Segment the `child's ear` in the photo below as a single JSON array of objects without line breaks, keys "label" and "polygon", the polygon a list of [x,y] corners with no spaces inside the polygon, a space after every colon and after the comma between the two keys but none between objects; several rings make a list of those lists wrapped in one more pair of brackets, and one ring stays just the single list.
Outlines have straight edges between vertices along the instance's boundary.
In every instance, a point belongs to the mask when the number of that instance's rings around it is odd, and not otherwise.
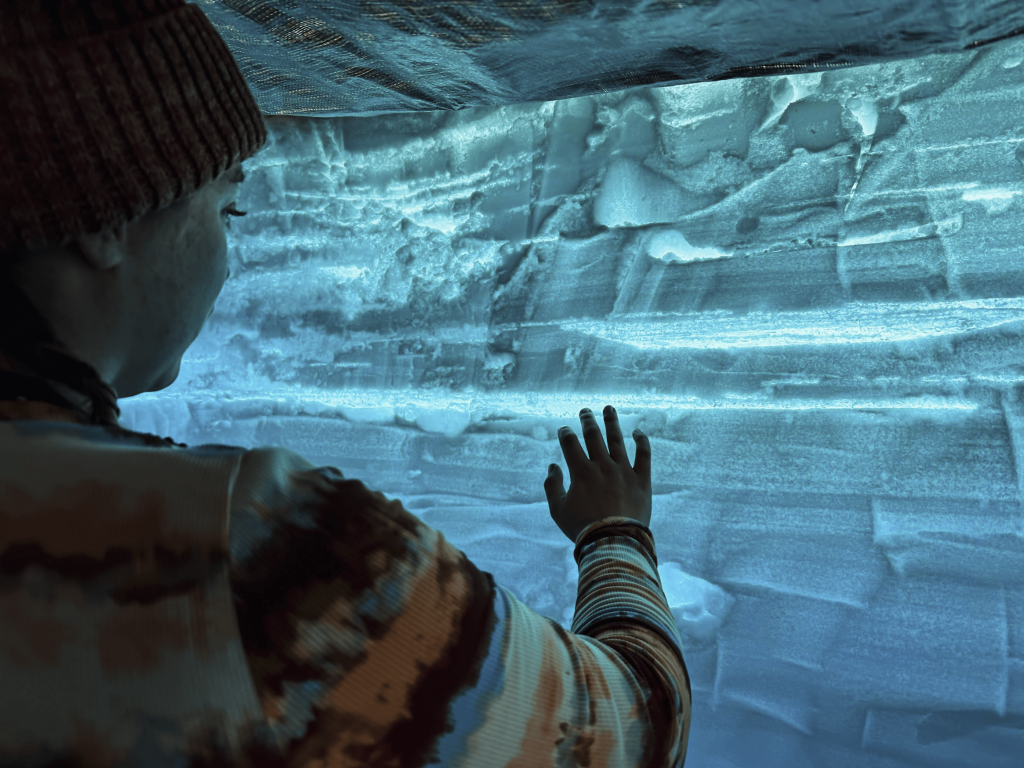
[{"label": "child's ear", "polygon": [[97,234],[77,236],[73,241],[77,246],[80,254],[89,265],[98,270],[105,270],[119,265],[124,261],[127,244],[127,223],[124,223],[112,230],[107,230]]}]

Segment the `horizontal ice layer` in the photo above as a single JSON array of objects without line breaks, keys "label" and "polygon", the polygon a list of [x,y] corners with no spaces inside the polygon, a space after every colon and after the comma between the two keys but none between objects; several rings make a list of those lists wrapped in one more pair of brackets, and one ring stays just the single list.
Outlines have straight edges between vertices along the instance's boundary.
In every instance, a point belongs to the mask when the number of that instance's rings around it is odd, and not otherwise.
[{"label": "horizontal ice layer", "polygon": [[998,768],[1016,768],[1020,763],[1019,757],[1024,751],[1024,721],[1017,718],[999,718],[975,712],[927,714],[922,712],[909,712],[871,709],[865,720],[862,744],[865,751],[890,758],[902,758],[895,765],[925,765],[937,768],[960,768],[965,765]]},{"label": "horizontal ice layer", "polygon": [[[924,407],[893,409],[867,405],[863,410],[798,408],[776,403],[774,407],[737,407],[728,401],[684,403],[671,409],[664,398],[658,408],[629,407],[613,396],[567,398],[573,410],[540,409],[536,416],[524,395],[505,397],[483,393],[448,402],[453,420],[460,411],[468,427],[457,435],[425,430],[410,415],[444,408],[444,392],[419,391],[411,405],[402,392],[376,392],[373,397],[382,418],[375,422],[347,419],[339,396],[307,402],[301,389],[277,388],[276,398],[239,388],[231,399],[211,394],[193,396],[186,414],[171,395],[149,396],[152,409],[125,403],[126,424],[135,425],[133,412],[139,412],[139,429],[166,424],[185,442],[203,441],[247,445],[281,444],[399,493],[455,493],[528,502],[542,500],[547,464],[558,461],[569,476],[556,436],[559,426],[570,425],[583,445],[578,409],[585,406],[599,411],[608,402],[617,405],[629,455],[636,453],[631,431],[639,426],[649,437],[653,452],[652,479],[656,494],[685,489],[802,493],[967,498],[1012,501],[1018,493],[1014,451],[1003,413],[989,409],[951,410]],[[514,417],[517,402],[523,412]]]},{"label": "horizontal ice layer", "polygon": [[597,322],[566,322],[558,325],[561,330],[609,341],[646,351],[687,348],[717,350],[825,345],[889,344],[988,330],[1024,320],[1024,299],[1002,299],[996,300],[913,304],[869,303],[848,304],[841,309],[797,312],[752,312],[740,317],[723,310],[680,316],[660,314],[618,317],[614,320]]},{"label": "horizontal ice layer", "polygon": [[806,494],[736,492],[721,496],[719,514],[709,533],[706,568],[721,586],[751,595],[800,596],[826,603],[865,608],[886,577],[885,562],[871,546],[870,521],[863,500],[834,497],[827,500]]},{"label": "horizontal ice layer", "polygon": [[1024,518],[1019,502],[961,499],[880,499],[873,502],[875,544],[884,552],[897,575],[913,578],[946,577],[994,586],[1024,584]]},{"label": "horizontal ice layer", "polygon": [[979,710],[1001,715],[1005,713],[1009,678],[1006,604],[1001,590],[946,581],[892,581],[880,588],[868,610],[849,613],[826,657],[824,682],[830,690],[876,706],[927,711]]},{"label": "horizontal ice layer", "polygon": [[793,729],[809,737],[816,731],[818,717],[815,692],[824,684],[823,665],[827,651],[835,642],[841,642],[839,631],[850,609],[844,605],[795,595],[767,593],[761,596],[740,595],[720,635],[717,672],[712,702],[726,700],[748,710],[757,712],[787,729]]}]

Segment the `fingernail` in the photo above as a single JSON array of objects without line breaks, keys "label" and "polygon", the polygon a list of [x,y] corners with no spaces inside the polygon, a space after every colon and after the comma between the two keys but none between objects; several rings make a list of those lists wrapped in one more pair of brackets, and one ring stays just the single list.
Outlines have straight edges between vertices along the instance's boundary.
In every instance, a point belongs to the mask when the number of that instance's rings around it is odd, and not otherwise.
[{"label": "fingernail", "polygon": [[591,413],[591,409],[587,408],[585,408],[581,410],[580,415],[583,415]]},{"label": "fingernail", "polygon": [[610,415],[615,413],[615,409],[610,405],[608,405],[604,410],[604,411],[606,415]]}]

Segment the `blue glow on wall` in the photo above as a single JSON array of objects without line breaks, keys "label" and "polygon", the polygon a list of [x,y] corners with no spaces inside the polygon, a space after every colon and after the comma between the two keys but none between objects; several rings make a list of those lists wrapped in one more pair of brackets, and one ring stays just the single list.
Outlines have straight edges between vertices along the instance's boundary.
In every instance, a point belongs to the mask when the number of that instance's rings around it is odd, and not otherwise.
[{"label": "blue glow on wall", "polygon": [[972,52],[820,73],[624,91],[558,102],[360,118],[268,118],[272,143],[250,161],[230,240],[233,275],[172,388],[122,402],[125,426],[193,444],[283,445],[402,501],[532,608],[569,626],[577,590],[572,547],[549,519],[542,485],[549,462],[563,462],[555,431],[565,423],[581,435],[578,410],[616,405],[625,435],[640,426],[653,443],[654,532],[663,582],[686,644],[695,705],[688,763],[698,768],[1020,766],[1024,748],[1024,445],[1024,42],[1019,37]]}]

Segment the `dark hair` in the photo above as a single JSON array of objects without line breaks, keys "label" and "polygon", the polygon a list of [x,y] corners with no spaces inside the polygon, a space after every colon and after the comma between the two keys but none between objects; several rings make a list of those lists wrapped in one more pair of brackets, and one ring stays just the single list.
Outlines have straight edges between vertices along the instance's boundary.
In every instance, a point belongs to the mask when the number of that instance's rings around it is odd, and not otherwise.
[{"label": "dark hair", "polygon": [[49,402],[74,411],[78,409],[48,383],[46,379],[56,381],[88,396],[92,403],[92,413],[88,420],[92,424],[117,426],[120,414],[115,391],[103,381],[94,367],[74,356],[56,336],[51,323],[39,312],[14,278],[14,265],[26,255],[18,253],[0,253],[0,350],[35,371],[38,376],[0,370],[0,400],[11,400],[21,397]]}]

